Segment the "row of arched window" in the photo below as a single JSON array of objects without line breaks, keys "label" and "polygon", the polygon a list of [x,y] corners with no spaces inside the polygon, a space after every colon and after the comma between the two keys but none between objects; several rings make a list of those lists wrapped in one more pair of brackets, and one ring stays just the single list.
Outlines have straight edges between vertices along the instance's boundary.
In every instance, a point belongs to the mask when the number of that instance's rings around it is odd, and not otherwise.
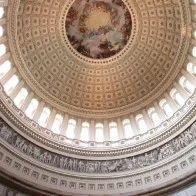
[{"label": "row of arched window", "polygon": [[[15,74],[5,83],[4,88],[5,92],[10,96],[18,84],[20,79]],[[17,95],[15,96],[13,100],[15,104],[20,109],[27,98],[29,94],[28,90],[25,88],[21,88]],[[39,106],[39,102],[37,99],[33,98],[24,112],[29,118],[33,119],[36,112]],[[44,107],[38,119],[38,124],[43,127],[46,127],[48,121],[51,114],[51,110],[47,107]],[[155,108],[156,107],[151,107],[147,112],[149,116],[154,127],[159,126],[162,122]],[[51,129],[55,134],[60,134],[61,129],[63,121],[63,115],[57,114],[54,119]],[[101,123],[96,123],[95,126],[95,140],[98,142],[104,142],[104,125]],[[166,99],[162,99],[159,104],[166,118],[170,118],[174,112],[171,107],[168,103]],[[184,89],[188,94],[192,94],[194,92],[195,88],[186,78],[185,76],[182,76],[179,81],[179,83]],[[141,133],[145,133],[148,129],[143,114],[138,114],[135,118],[136,123]],[[82,122],[81,128],[80,139],[84,141],[88,141],[89,139],[90,124],[87,122]],[[122,121],[125,138],[131,138],[134,134],[131,126],[131,122],[128,118]],[[175,88],[170,91],[170,95],[173,99],[175,101],[176,105],[180,107],[184,105],[185,100]],[[110,122],[109,125],[109,130],[110,140],[115,141],[119,139],[118,134],[118,127],[116,122]],[[74,132],[76,128],[76,120],[70,119],[67,126],[66,136],[73,139],[75,136]],[[0,67],[0,78],[7,74],[11,68],[11,63],[7,59]],[[194,75],[196,70],[194,65],[189,63],[187,66],[187,71]]]}]

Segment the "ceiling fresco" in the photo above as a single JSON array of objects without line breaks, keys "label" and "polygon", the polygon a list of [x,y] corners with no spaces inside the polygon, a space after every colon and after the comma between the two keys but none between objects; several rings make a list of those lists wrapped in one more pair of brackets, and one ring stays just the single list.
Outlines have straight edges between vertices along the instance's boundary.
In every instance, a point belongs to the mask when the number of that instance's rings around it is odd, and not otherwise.
[{"label": "ceiling fresco", "polygon": [[108,58],[116,54],[122,50],[127,43],[131,34],[132,26],[132,20],[129,11],[125,5],[122,0],[108,0],[104,1],[96,0],[76,0],[72,5],[69,10],[66,19],[66,27],[67,35],[68,39],[73,47],[81,54],[87,57],[95,59],[101,59]]}]

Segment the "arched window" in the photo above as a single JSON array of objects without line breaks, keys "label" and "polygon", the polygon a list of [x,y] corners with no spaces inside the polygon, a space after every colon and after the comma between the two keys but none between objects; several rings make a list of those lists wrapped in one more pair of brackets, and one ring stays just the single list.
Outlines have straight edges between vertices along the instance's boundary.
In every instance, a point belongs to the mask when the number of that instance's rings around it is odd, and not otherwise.
[{"label": "arched window", "polygon": [[182,97],[177,91],[176,89],[172,89],[170,93],[171,96],[177,104],[177,105],[182,106],[184,105],[185,101]]},{"label": "arched window", "polygon": [[1,44],[0,47],[0,56],[3,56],[6,52],[6,48],[4,44]]},{"label": "arched window", "polygon": [[97,123],[95,126],[96,135],[95,136],[95,141],[98,142],[103,142],[104,140],[104,139],[103,124],[101,123]]},{"label": "arched window", "polygon": [[147,131],[147,127],[143,117],[144,116],[140,114],[136,116],[136,121],[140,130],[141,135],[142,134],[146,132]]},{"label": "arched window", "polygon": [[4,32],[4,30],[2,26],[0,26],[0,37],[2,37]]},{"label": "arched window", "polygon": [[192,74],[192,75],[196,77],[196,66],[189,62],[187,65],[187,71]]},{"label": "arched window", "polygon": [[25,110],[25,114],[30,118],[34,118],[33,117],[37,109],[39,103],[36,99],[32,99],[26,111]]},{"label": "arched window", "polygon": [[73,139],[75,137],[75,133],[76,121],[73,119],[69,119],[68,124],[68,126],[66,132],[66,137]]},{"label": "arched window", "polygon": [[183,76],[182,76],[179,81],[179,84],[190,94],[192,94],[193,93],[195,89],[193,85]]},{"label": "arched window", "polygon": [[131,123],[129,119],[124,119],[126,120],[123,120],[122,124],[123,124],[125,136],[125,138],[129,138],[133,137],[133,131],[131,125]]},{"label": "arched window", "polygon": [[28,94],[28,93],[27,89],[24,88],[23,87],[15,98],[14,101],[15,105],[19,107],[20,108],[26,98]]},{"label": "arched window", "polygon": [[8,61],[6,61],[2,64],[0,66],[0,78],[1,78],[11,69],[11,65],[10,61],[6,60]]},{"label": "arched window", "polygon": [[40,117],[38,121],[39,125],[43,126],[44,127],[45,127],[49,118],[51,110],[50,112],[50,109],[49,109],[45,107],[42,112]]},{"label": "arched window", "polygon": [[[194,30],[193,34],[193,38],[196,39],[196,31]],[[196,1],[196,0],[192,0],[195,1]],[[196,2],[194,2],[194,3],[195,3]]]},{"label": "arched window", "polygon": [[117,123],[116,122],[112,122],[109,124],[110,136],[110,140],[113,141],[117,141],[119,139],[118,134]]},{"label": "arched window", "polygon": [[0,7],[0,18],[2,18],[4,14],[4,8],[2,7]]},{"label": "arched window", "polygon": [[13,75],[7,82],[4,86],[4,88],[5,92],[9,95],[13,90],[15,88],[19,81],[18,77],[15,75]]},{"label": "arched window", "polygon": [[60,132],[60,129],[62,124],[63,118],[61,115],[57,114],[55,117],[55,119],[52,127],[52,131],[57,134],[61,133]]},{"label": "arched window", "polygon": [[167,117],[170,118],[173,114],[173,112],[171,108],[165,99],[163,99],[160,101],[160,105]]},{"label": "arched window", "polygon": [[154,125],[155,126],[159,126],[161,123],[161,121],[156,111],[155,112],[155,107],[154,109],[153,107],[149,109],[148,112],[149,115]]},{"label": "arched window", "polygon": [[195,58],[196,56],[196,47],[193,47],[192,52],[192,54]]},{"label": "arched window", "polygon": [[89,141],[89,123],[87,122],[83,122],[82,125],[81,134],[80,135],[80,139],[83,141]]}]

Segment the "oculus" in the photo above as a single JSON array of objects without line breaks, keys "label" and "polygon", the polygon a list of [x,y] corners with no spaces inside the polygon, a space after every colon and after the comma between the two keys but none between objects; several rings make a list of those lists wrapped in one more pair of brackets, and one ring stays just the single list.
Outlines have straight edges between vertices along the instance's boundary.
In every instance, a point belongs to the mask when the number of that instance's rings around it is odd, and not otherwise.
[{"label": "oculus", "polygon": [[71,45],[81,54],[87,57],[94,59],[102,59],[111,57],[119,52],[124,48],[128,41],[131,34],[132,28],[132,21],[130,13],[126,6],[122,0],[107,0],[103,1],[99,0],[76,0],[72,5],[68,11],[66,18],[66,27],[67,37]]}]

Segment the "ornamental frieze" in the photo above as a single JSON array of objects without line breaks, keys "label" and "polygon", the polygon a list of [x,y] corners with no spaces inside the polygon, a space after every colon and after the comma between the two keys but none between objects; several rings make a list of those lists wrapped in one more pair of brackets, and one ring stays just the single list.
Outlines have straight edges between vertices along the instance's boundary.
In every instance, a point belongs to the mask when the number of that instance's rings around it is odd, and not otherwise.
[{"label": "ornamental frieze", "polygon": [[78,172],[83,173],[110,173],[123,172],[140,168],[146,167],[158,162],[171,156],[180,151],[196,140],[196,122],[194,123],[182,133],[167,143],[155,149],[140,155],[128,157],[127,158],[102,161],[92,160],[92,161],[64,156],[46,150],[42,148],[35,145],[24,138],[16,132],[1,119],[0,120],[0,137],[9,144],[19,151],[32,158],[40,162],[54,167],[59,168],[70,171]]}]

